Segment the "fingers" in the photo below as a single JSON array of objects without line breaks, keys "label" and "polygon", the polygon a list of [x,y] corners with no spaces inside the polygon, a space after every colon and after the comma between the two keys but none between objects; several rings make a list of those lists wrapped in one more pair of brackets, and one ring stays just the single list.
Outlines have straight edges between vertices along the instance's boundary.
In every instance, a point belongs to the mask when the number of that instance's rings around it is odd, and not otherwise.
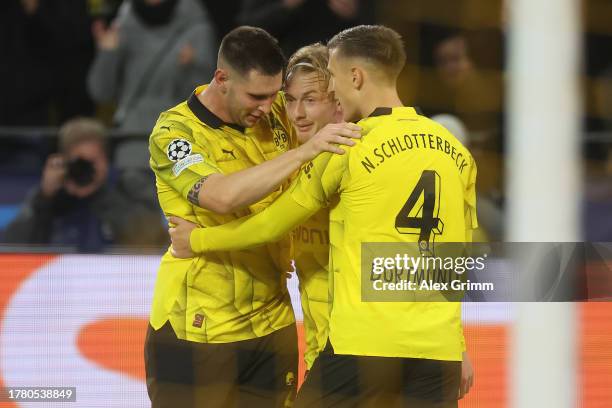
[{"label": "fingers", "polygon": [[333,133],[334,134],[342,136],[346,138],[350,138],[359,139],[363,136],[361,135],[362,128],[354,123],[342,123],[340,124],[336,124]]},{"label": "fingers", "polygon": [[464,395],[468,393],[472,387],[474,383],[474,375],[470,376],[467,382],[467,383]]},{"label": "fingers", "polygon": [[464,378],[462,376],[460,386],[458,390],[458,394],[457,399],[461,399],[466,396],[473,385],[473,376],[468,376],[470,377]]},{"label": "fingers", "polygon": [[60,154],[51,154],[47,159],[46,164],[51,167],[56,168],[63,167],[64,165],[64,160],[62,155]]},{"label": "fingers", "polygon": [[462,378],[461,381],[458,391],[457,399],[461,399],[464,397],[465,393],[465,386],[466,382],[464,378]]},{"label": "fingers", "polygon": [[176,225],[180,224],[183,220],[181,218],[174,216],[169,216],[168,219],[169,223],[176,226]]},{"label": "fingers", "polygon": [[333,144],[329,144],[323,147],[323,151],[331,152],[336,154],[340,154],[341,155],[345,153],[345,151],[341,148]]},{"label": "fingers", "polygon": [[328,143],[332,143],[338,144],[342,145],[353,146],[357,143],[354,140],[348,137],[338,136],[336,136],[333,140]]}]

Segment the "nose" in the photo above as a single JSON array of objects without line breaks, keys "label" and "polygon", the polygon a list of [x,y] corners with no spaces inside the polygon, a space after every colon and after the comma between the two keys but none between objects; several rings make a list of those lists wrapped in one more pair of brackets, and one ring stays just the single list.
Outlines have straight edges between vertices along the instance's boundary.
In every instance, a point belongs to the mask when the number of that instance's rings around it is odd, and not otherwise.
[{"label": "nose", "polygon": [[268,114],[271,112],[271,107],[276,97],[276,96],[269,98],[260,105],[259,105],[257,109],[261,111],[265,114],[267,115]]},{"label": "nose", "polygon": [[305,117],[305,112],[304,105],[301,101],[297,100],[299,101],[295,101],[293,108],[293,116],[297,119],[299,119]]}]

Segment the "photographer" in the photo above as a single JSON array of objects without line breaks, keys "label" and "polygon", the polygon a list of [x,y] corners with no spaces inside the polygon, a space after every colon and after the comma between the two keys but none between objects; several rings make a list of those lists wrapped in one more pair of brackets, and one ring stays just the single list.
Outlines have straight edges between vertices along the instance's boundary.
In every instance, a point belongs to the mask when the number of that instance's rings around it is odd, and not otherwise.
[{"label": "photographer", "polygon": [[5,241],[9,243],[23,243],[73,247],[80,252],[99,252],[109,245],[155,245],[164,243],[165,233],[160,214],[158,209],[132,198],[132,194],[145,186],[127,186],[119,180],[118,187],[110,184],[109,177],[109,162],[106,146],[106,132],[102,124],[92,119],[78,118],[69,121],[60,129],[59,138],[60,153],[49,155],[44,168],[40,185],[28,196],[17,217],[6,229]]}]

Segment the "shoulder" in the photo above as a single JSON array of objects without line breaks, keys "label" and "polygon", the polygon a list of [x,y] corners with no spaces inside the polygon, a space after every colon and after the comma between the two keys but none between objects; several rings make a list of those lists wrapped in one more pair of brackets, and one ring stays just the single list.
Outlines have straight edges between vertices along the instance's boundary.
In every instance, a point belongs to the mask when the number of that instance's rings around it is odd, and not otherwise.
[{"label": "shoulder", "polygon": [[286,116],[286,103],[285,99],[284,92],[280,91],[274,101],[271,108],[271,116],[273,116],[279,120],[284,120]]},{"label": "shoulder", "polygon": [[181,112],[180,105],[170,110],[161,113],[152,131],[150,138],[150,142],[178,137],[186,138],[192,140],[194,137],[194,127],[189,118]]}]

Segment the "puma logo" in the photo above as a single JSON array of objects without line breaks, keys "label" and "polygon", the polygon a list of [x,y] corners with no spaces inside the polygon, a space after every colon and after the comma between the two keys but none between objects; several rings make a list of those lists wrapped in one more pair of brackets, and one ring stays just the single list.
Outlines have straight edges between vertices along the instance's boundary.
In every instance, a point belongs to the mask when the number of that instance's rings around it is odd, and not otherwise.
[{"label": "puma logo", "polygon": [[236,158],[236,157],[233,151],[234,150],[230,150],[222,149],[222,153],[230,154],[235,160]]}]

